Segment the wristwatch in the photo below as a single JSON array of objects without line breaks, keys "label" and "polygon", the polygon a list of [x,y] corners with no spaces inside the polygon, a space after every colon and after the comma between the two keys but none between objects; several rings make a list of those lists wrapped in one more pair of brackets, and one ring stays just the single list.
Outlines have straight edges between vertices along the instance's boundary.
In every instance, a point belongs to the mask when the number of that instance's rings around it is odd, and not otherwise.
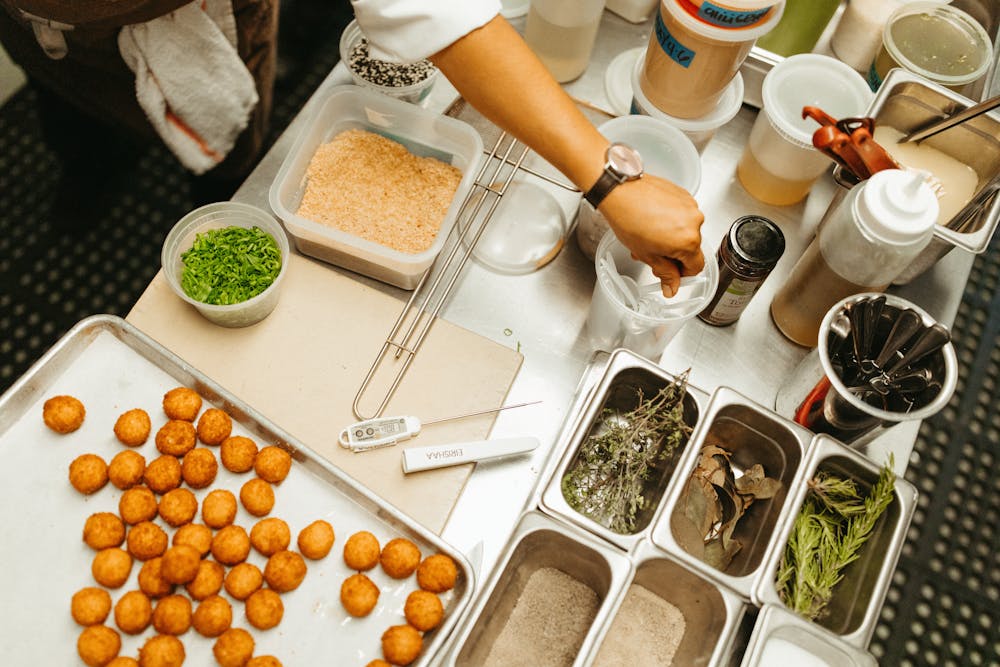
[{"label": "wristwatch", "polygon": [[584,198],[596,209],[603,200],[614,188],[622,183],[640,178],[643,173],[643,165],[641,155],[633,148],[618,141],[610,144],[605,153],[605,164],[602,174],[593,186],[584,194]]}]

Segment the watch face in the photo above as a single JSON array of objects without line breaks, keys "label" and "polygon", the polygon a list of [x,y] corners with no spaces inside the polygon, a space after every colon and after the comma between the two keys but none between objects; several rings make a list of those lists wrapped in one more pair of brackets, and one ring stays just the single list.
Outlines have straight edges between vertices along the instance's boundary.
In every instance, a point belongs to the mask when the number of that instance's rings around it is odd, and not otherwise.
[{"label": "watch face", "polygon": [[643,170],[642,159],[638,152],[629,146],[619,143],[614,143],[608,148],[607,155],[608,161],[612,169],[621,175],[626,178],[635,178],[641,175]]}]

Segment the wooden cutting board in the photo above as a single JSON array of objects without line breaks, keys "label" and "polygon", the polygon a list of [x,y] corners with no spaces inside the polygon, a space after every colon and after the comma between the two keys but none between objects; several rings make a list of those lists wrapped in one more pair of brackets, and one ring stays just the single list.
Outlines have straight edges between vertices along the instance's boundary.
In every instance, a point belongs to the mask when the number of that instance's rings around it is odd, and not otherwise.
[{"label": "wooden cutting board", "polygon": [[[379,495],[435,532],[441,532],[472,470],[472,464],[406,475],[401,468],[401,448],[488,438],[495,414],[430,425],[416,438],[400,445],[356,454],[337,445],[339,431],[355,420],[351,409],[357,391],[402,308],[403,303],[317,261],[293,254],[277,308],[262,322],[240,330],[213,325],[171,291],[162,271],[153,279],[126,319],[264,414],[282,428]],[[434,325],[384,414],[413,414],[424,421],[501,406],[523,360],[518,352],[440,319]],[[366,395],[378,399],[384,394],[377,385]]]}]

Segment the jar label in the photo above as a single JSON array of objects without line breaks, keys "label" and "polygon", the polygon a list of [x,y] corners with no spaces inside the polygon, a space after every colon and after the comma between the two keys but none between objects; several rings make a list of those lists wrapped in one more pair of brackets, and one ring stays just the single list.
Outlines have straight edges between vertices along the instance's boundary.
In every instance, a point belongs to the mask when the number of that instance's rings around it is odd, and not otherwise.
[{"label": "jar label", "polygon": [[703,0],[697,11],[697,17],[707,23],[724,28],[743,28],[754,25],[763,19],[771,11],[771,6],[748,11],[735,10],[715,5],[710,2]]},{"label": "jar label", "polygon": [[726,322],[737,319],[763,282],[763,280],[747,280],[734,278],[728,286],[716,305],[712,310],[711,316],[712,320]]},{"label": "jar label", "polygon": [[667,28],[662,18],[662,13],[658,13],[655,22],[655,36],[664,53],[675,62],[684,68],[688,68],[691,64],[696,54],[694,50],[690,49],[682,44],[673,37]]}]

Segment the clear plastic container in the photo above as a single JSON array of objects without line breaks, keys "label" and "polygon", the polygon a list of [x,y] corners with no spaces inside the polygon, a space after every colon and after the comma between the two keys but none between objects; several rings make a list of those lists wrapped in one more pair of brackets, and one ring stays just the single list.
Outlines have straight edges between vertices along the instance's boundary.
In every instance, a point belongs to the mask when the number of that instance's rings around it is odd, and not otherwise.
[{"label": "clear plastic container", "polygon": [[[425,270],[430,267],[455,223],[461,205],[471,189],[483,154],[482,140],[478,132],[465,122],[353,85],[333,87],[316,96],[314,113],[286,157],[269,191],[269,204],[284,223],[298,250],[302,253],[405,289],[415,288]],[[306,170],[315,150],[341,132],[357,128],[378,133],[402,144],[415,155],[434,157],[459,169],[462,177],[436,238],[428,249],[419,253],[404,253],[296,215],[306,186]]]},{"label": "clear plastic container", "polygon": [[[178,221],[168,234],[162,247],[161,260],[164,275],[170,287],[178,297],[192,305],[209,321],[222,326],[234,328],[249,326],[262,320],[273,311],[278,302],[282,283],[287,271],[290,248],[285,232],[280,225],[269,213],[249,204],[229,201],[205,205],[188,213]],[[212,230],[234,226],[245,228],[258,227],[273,237],[277,243],[282,259],[282,266],[273,283],[261,293],[239,304],[227,305],[213,305],[198,301],[187,295],[181,287],[181,277],[183,270],[181,255],[191,248],[196,236]]]},{"label": "clear plastic container", "polygon": [[[383,94],[415,104],[422,104],[430,93],[440,71],[431,64],[428,76],[417,82],[408,85],[392,86],[379,85],[365,78],[363,72],[356,70],[351,64],[351,54],[356,45],[363,39],[364,35],[356,20],[352,20],[342,33],[339,48],[341,60],[350,72],[355,84],[375,90]],[[389,68],[394,66],[393,62],[388,64]]]},{"label": "clear plastic container", "polygon": [[569,82],[581,76],[588,66],[605,5],[604,0],[531,0],[524,30],[524,40],[534,52],[558,82]]}]

